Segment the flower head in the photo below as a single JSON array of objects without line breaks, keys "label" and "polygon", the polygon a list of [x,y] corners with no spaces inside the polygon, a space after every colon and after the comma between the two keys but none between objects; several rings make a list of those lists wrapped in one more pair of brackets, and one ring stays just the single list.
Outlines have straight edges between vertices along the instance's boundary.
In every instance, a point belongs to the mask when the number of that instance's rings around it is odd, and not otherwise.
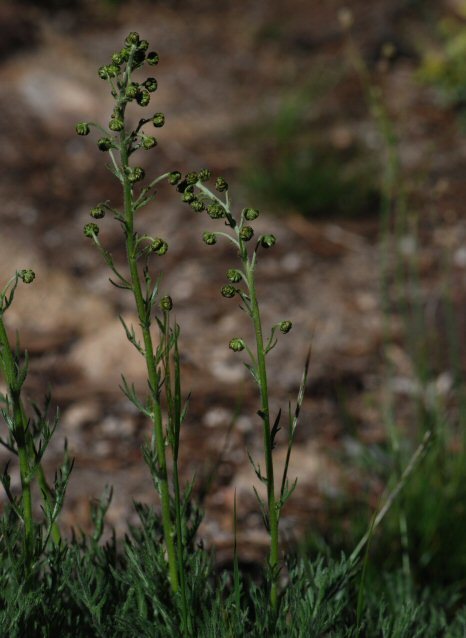
[{"label": "flower head", "polygon": [[280,322],[279,327],[280,331],[284,334],[286,334],[291,331],[292,326],[292,322],[288,320],[287,320]]},{"label": "flower head", "polygon": [[77,134],[82,136],[86,136],[90,133],[90,129],[89,124],[85,122],[77,123],[75,128]]},{"label": "flower head", "polygon": [[205,244],[210,245],[212,245],[216,244],[216,234],[211,232],[204,232],[202,237]]},{"label": "flower head", "polygon": [[98,225],[92,222],[90,222],[85,225],[83,229],[83,232],[86,237],[93,238],[93,237],[98,235],[100,230]]},{"label": "flower head", "polygon": [[35,278],[35,274],[33,270],[31,269],[24,269],[18,272],[19,279],[20,277],[24,283],[29,284],[33,282]]},{"label": "flower head", "polygon": [[276,240],[275,236],[270,234],[271,235],[263,235],[260,239],[261,246],[265,248],[269,248],[275,245],[276,241]]},{"label": "flower head", "polygon": [[239,338],[234,338],[230,340],[229,344],[229,348],[235,352],[239,352],[243,350],[244,350],[245,346],[243,339]]},{"label": "flower head", "polygon": [[252,238],[254,234],[254,229],[250,226],[243,226],[240,231],[239,233],[240,239],[244,241],[248,241]]},{"label": "flower head", "polygon": [[169,296],[164,296],[160,301],[160,306],[164,311],[168,312],[172,310],[173,306],[172,298]]},{"label": "flower head", "polygon": [[216,181],[215,187],[217,191],[222,192],[227,191],[228,189],[228,184],[224,178],[222,177],[218,177]]}]

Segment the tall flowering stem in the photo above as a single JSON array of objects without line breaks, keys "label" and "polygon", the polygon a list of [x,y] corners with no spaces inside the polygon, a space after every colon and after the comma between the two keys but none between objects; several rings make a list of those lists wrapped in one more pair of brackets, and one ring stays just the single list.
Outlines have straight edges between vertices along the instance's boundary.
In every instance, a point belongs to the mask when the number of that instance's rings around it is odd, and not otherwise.
[{"label": "tall flowering stem", "polygon": [[260,308],[256,292],[255,274],[259,250],[272,248],[276,241],[273,235],[260,235],[254,243],[254,228],[250,225],[258,216],[260,211],[250,208],[244,209],[239,217],[235,217],[231,205],[227,182],[221,177],[217,178],[214,191],[206,186],[210,178],[210,171],[203,169],[199,173],[191,172],[182,179],[180,174],[176,179],[178,192],[182,193],[182,200],[198,213],[206,211],[212,220],[223,220],[228,232],[204,232],[203,239],[207,245],[215,244],[218,238],[227,238],[237,249],[241,265],[239,269],[229,269],[226,274],[228,283],[222,287],[221,293],[225,298],[239,297],[242,303],[241,308],[249,315],[254,328],[255,344],[251,349],[241,337],[232,338],[229,345],[234,352],[246,351],[250,361],[245,363],[259,389],[260,409],[258,413],[262,421],[265,474],[250,455],[250,460],[258,478],[265,485],[267,497],[266,503],[255,490],[266,528],[270,536],[269,566],[270,604],[273,616],[277,614],[279,602],[278,593],[278,579],[280,570],[279,527],[280,514],[283,506],[295,487],[296,482],[290,487],[287,477],[288,467],[307,371],[307,363],[294,416],[290,415],[288,451],[280,489],[275,488],[273,451],[279,427],[281,412],[273,420],[270,412],[266,357],[277,343],[276,332],[288,333],[293,325],[289,320],[282,321],[272,326],[269,337],[264,339]]},{"label": "tall flowering stem", "polygon": [[103,218],[109,210],[121,224],[124,233],[129,277],[123,276],[115,266],[112,255],[102,246],[98,238],[99,227],[94,221],[85,225],[84,234],[93,239],[115,276],[110,282],[118,287],[132,292],[137,312],[143,342],[138,340],[133,327],[129,327],[121,320],[128,339],[145,358],[150,394],[149,399],[145,404],[137,397],[134,386],[129,386],[123,377],[123,391],[153,423],[152,443],[145,451],[145,457],[150,466],[161,500],[161,513],[168,568],[169,579],[174,593],[178,592],[182,567],[177,559],[175,522],[172,518],[166,450],[170,440],[163,423],[161,400],[161,393],[164,382],[159,364],[164,356],[163,344],[155,348],[151,332],[152,316],[158,293],[158,283],[153,283],[149,270],[149,257],[156,255],[164,255],[169,247],[163,239],[139,234],[135,228],[136,212],[155,198],[155,185],[169,177],[168,173],[153,180],[136,193],[138,183],[144,181],[145,173],[142,167],[132,165],[130,159],[136,150],[149,150],[157,145],[157,140],[142,129],[147,124],[159,129],[164,123],[163,113],[155,113],[152,117],[140,119],[135,129],[129,126],[126,117],[127,106],[133,102],[144,108],[150,103],[152,93],[157,89],[157,80],[151,77],[142,82],[133,81],[132,74],[145,64],[155,66],[158,62],[158,55],[153,51],[147,52],[148,42],[140,39],[138,33],[132,32],[127,37],[123,49],[113,55],[111,64],[99,68],[99,76],[109,83],[115,104],[107,129],[93,123],[82,122],[75,127],[78,135],[87,135],[94,126],[104,135],[97,142],[100,151],[108,152],[111,160],[110,169],[121,183],[123,192],[123,211],[112,208],[107,201],[91,209],[91,216],[97,220]]}]

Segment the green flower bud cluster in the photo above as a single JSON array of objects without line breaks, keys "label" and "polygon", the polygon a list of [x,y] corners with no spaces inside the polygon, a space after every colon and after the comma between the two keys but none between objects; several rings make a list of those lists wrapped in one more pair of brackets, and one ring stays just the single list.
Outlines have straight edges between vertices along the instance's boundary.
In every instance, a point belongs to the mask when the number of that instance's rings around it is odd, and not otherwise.
[{"label": "green flower bud cluster", "polygon": [[287,334],[292,328],[292,322],[288,320],[286,320],[281,322],[280,321],[279,327],[280,331],[284,334]]},{"label": "green flower bud cluster", "polygon": [[224,178],[222,177],[217,177],[215,187],[218,192],[224,192],[228,190],[228,184]]},{"label": "green flower bud cluster", "polygon": [[160,301],[160,305],[161,309],[167,312],[171,311],[173,307],[173,303],[171,297],[169,296],[164,296]]},{"label": "green flower bud cluster", "polygon": [[133,100],[137,97],[139,89],[139,85],[134,82],[132,82],[126,87],[125,92],[125,97],[129,100]]},{"label": "green flower bud cluster", "polygon": [[203,202],[198,199],[194,199],[190,204],[192,208],[195,212],[202,212],[204,209],[205,211],[205,206]]},{"label": "green flower bud cluster", "polygon": [[18,272],[19,279],[20,277],[24,283],[29,284],[33,282],[36,276],[33,270],[31,269],[24,269]]},{"label": "green flower bud cluster", "polygon": [[157,65],[159,61],[159,57],[157,53],[154,51],[147,53],[146,59],[147,63],[152,66],[153,66]]},{"label": "green flower bud cluster", "polygon": [[177,185],[181,178],[181,173],[178,171],[172,171],[169,175],[168,180],[171,185]]},{"label": "green flower bud cluster", "polygon": [[98,73],[99,77],[104,80],[108,80],[108,79],[116,77],[120,73],[120,69],[118,65],[114,64],[109,64],[111,65],[106,65],[99,68]]},{"label": "green flower bud cluster", "polygon": [[138,45],[140,41],[140,37],[138,33],[136,32],[130,32],[125,39],[125,44],[127,47],[136,46]]},{"label": "green flower bud cluster", "polygon": [[241,273],[239,270],[233,269],[229,269],[227,272],[227,278],[230,282],[235,283],[237,283],[241,281],[242,277]]},{"label": "green flower bud cluster", "polygon": [[158,83],[156,79],[152,77],[148,77],[143,83],[143,85],[148,92],[151,93],[156,91],[158,87]]},{"label": "green flower bud cluster", "polygon": [[257,209],[249,208],[245,208],[243,211],[243,217],[248,221],[254,221],[259,216],[259,212]]},{"label": "green flower bud cluster", "polygon": [[152,124],[157,128],[164,126],[165,122],[165,117],[163,113],[155,113],[152,119]]},{"label": "green flower bud cluster", "polygon": [[128,181],[132,184],[136,183],[139,181],[143,180],[145,176],[145,172],[143,168],[141,167],[136,167],[128,169],[127,173]]},{"label": "green flower bud cluster", "polygon": [[196,200],[192,187],[188,187],[185,191],[182,196],[182,201],[186,203],[191,203]]},{"label": "green flower bud cluster", "polygon": [[90,129],[89,124],[85,122],[81,122],[76,125],[76,132],[77,134],[82,136],[86,136],[90,133]]},{"label": "green flower bud cluster", "polygon": [[93,238],[93,236],[98,236],[100,230],[98,225],[92,222],[90,222],[85,225],[83,229],[83,232],[86,237]]},{"label": "green flower bud cluster", "polygon": [[204,232],[202,237],[205,244],[208,245],[212,245],[216,244],[216,234],[211,232]]},{"label": "green flower bud cluster", "polygon": [[203,169],[201,169],[198,173],[198,178],[200,182],[204,182],[208,181],[211,177],[211,172],[209,169],[205,168]]},{"label": "green flower bud cluster", "polygon": [[186,174],[185,179],[185,180],[188,185],[192,185],[196,184],[199,178],[197,173],[193,171]]},{"label": "green flower bud cluster", "polygon": [[137,92],[136,99],[137,103],[141,106],[144,107],[148,105],[150,101],[150,94],[148,90],[144,89]]},{"label": "green flower bud cluster", "polygon": [[124,128],[124,123],[122,119],[116,118],[114,118],[110,120],[109,125],[109,129],[114,132],[119,132],[123,130]]},{"label": "green flower bud cluster", "polygon": [[149,247],[149,251],[157,254],[161,256],[165,255],[168,250],[168,245],[166,241],[160,238],[154,238]]},{"label": "green flower bud cluster", "polygon": [[104,151],[108,151],[113,148],[115,148],[115,146],[114,141],[107,137],[103,137],[98,140],[97,143],[99,150]]},{"label": "green flower bud cluster", "polygon": [[145,150],[149,150],[157,145],[157,141],[155,137],[151,136],[147,136],[143,135],[142,138],[142,146]]},{"label": "green flower bud cluster", "polygon": [[221,294],[226,298],[230,298],[234,297],[237,292],[237,289],[233,286],[229,284],[225,284],[221,289]]},{"label": "green flower bud cluster", "polygon": [[100,205],[95,206],[90,212],[90,216],[94,218],[95,219],[100,219],[104,218],[106,212],[104,206]]},{"label": "green flower bud cluster", "polygon": [[271,235],[264,235],[260,238],[260,242],[261,246],[265,248],[269,248],[274,246],[276,242],[276,240],[275,236],[270,234]]},{"label": "green flower bud cluster", "polygon": [[232,338],[229,343],[229,347],[232,351],[237,352],[244,350],[245,346],[243,339],[239,338]]},{"label": "green flower bud cluster", "polygon": [[242,241],[247,241],[251,240],[254,234],[254,229],[250,226],[243,226],[239,232],[239,236]]},{"label": "green flower bud cluster", "polygon": [[215,202],[209,205],[208,204],[207,211],[208,215],[213,219],[217,219],[225,217],[225,208],[220,204]]}]

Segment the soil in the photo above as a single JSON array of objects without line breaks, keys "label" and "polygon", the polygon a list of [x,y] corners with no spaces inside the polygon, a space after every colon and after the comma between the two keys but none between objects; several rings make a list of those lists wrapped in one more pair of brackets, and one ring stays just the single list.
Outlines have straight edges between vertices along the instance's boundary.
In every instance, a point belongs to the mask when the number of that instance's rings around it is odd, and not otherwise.
[{"label": "soil", "polygon": [[[21,288],[6,317],[10,330],[20,330],[21,344],[32,355],[26,394],[37,401],[49,387],[61,414],[59,430],[47,456],[47,470],[53,475],[65,438],[75,463],[62,520],[64,528],[90,526],[89,498],[98,498],[107,483],[115,490],[107,521],[122,535],[133,516],[132,499],[158,503],[140,448],[151,429],[119,390],[121,372],[143,393],[147,384],[140,356],[125,340],[118,314],[137,325],[129,294],[111,287],[101,257],[81,232],[90,208],[102,200],[120,201],[118,187],[94,144],[73,134],[76,121],[106,122],[112,102],[96,72],[132,29],[138,31],[159,51],[157,109],[167,113],[167,124],[158,134],[159,148],[147,155],[145,169],[154,175],[176,168],[187,171],[207,166],[228,179],[237,206],[253,205],[241,183],[241,170],[260,144],[249,131],[279,110],[283,97],[306,87],[323,69],[340,79],[309,107],[309,116],[330,148],[363,143],[386,166],[386,148],[366,101],[362,84],[348,57],[348,42],[341,25],[343,3],[335,0],[277,2],[261,0],[243,3],[180,0],[176,2],[58,3],[3,2],[0,8],[1,280],[6,281],[16,268],[31,267],[38,274],[33,286]],[[466,225],[464,213],[466,143],[454,111],[443,106],[432,88],[420,84],[417,75],[422,46],[433,46],[436,21],[456,10],[453,2],[416,3],[398,0],[350,0],[354,42],[364,58],[396,130],[402,175],[410,215],[396,242],[382,243],[379,207],[355,218],[326,216],[316,219],[291,208],[276,216],[263,208],[256,230],[276,234],[278,245],[260,259],[259,286],[266,326],[289,317],[295,325],[269,356],[274,413],[297,395],[307,348],[312,345],[310,373],[289,474],[299,482],[283,516],[283,536],[292,543],[317,526],[325,536],[330,502],[361,500],[374,507],[383,488],[384,467],[364,472],[361,459],[373,449],[388,450],[384,407],[392,396],[398,425],[414,445],[420,436],[417,407],[439,397],[455,422],[454,370],[447,354],[448,318],[445,290],[450,290],[457,330],[459,365],[466,368],[464,303],[466,299]],[[168,186],[162,186],[154,204],[141,214],[140,227],[169,241],[169,253],[155,265],[163,269],[162,290],[171,294],[182,333],[183,391],[193,393],[183,433],[181,466],[184,482],[194,475],[205,513],[201,536],[216,547],[220,562],[231,557],[234,494],[238,502],[239,547],[245,560],[255,560],[268,546],[251,485],[256,482],[246,451],[260,459],[262,448],[257,395],[240,358],[227,349],[228,340],[239,334],[248,337],[248,327],[235,302],[218,294],[235,256],[227,246],[206,247],[200,239],[207,220],[183,207]],[[404,321],[397,271],[407,271],[416,262],[420,271],[417,297],[426,334],[435,336],[435,352],[429,352],[429,376],[421,382],[416,352]],[[105,219],[100,236],[119,263],[124,257],[119,225]],[[276,452],[277,466],[284,464],[287,439],[283,429]],[[381,281],[383,269],[388,273],[389,311],[384,309]],[[387,60],[382,53],[386,42],[394,43],[397,54]]]}]

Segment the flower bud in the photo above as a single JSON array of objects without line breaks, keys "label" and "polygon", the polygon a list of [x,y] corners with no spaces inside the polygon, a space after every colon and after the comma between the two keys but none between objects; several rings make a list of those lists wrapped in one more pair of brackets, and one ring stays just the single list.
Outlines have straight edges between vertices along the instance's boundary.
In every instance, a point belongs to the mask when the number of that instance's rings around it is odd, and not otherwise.
[{"label": "flower bud", "polygon": [[211,176],[211,172],[209,169],[205,168],[199,171],[198,176],[199,181],[204,182],[208,181],[209,180]]},{"label": "flower bud", "polygon": [[181,173],[178,171],[172,171],[169,175],[168,180],[171,185],[175,185],[180,181],[181,177]]},{"label": "flower bud", "polygon": [[88,123],[84,122],[77,123],[75,129],[77,134],[83,136],[87,136],[90,132],[90,128]]},{"label": "flower bud", "polygon": [[129,47],[133,45],[137,46],[139,44],[140,38],[139,34],[134,31],[129,33],[127,37],[125,39],[125,45]]},{"label": "flower bud", "polygon": [[128,85],[125,91],[125,95],[127,98],[131,100],[136,98],[138,94],[139,88],[138,84],[133,82],[132,83]]},{"label": "flower bud", "polygon": [[242,277],[241,272],[235,269],[229,269],[227,272],[227,278],[230,282],[235,283],[237,283],[241,281]]},{"label": "flower bud", "polygon": [[168,250],[168,246],[167,242],[160,238],[155,238],[152,242],[150,246],[151,253],[152,252],[154,252],[160,256],[165,255]]},{"label": "flower bud", "polygon": [[154,51],[152,51],[147,54],[146,59],[147,63],[152,66],[154,66],[158,64],[159,60],[159,55]]},{"label": "flower bud", "polygon": [[99,233],[99,227],[97,224],[90,222],[92,223],[88,223],[84,226],[83,231],[85,236],[91,238],[95,235],[96,237]]},{"label": "flower bud", "polygon": [[246,220],[249,221],[254,221],[259,216],[259,212],[257,209],[249,208],[245,208],[243,211],[243,215]]},{"label": "flower bud", "polygon": [[119,51],[119,55],[121,59],[121,63],[127,62],[128,61],[130,52],[129,51],[127,48],[122,48],[120,52]]},{"label": "flower bud", "polygon": [[195,196],[193,192],[191,191],[186,190],[183,194],[182,197],[182,201],[186,203],[190,203],[194,201],[195,200]]},{"label": "flower bud", "polygon": [[215,233],[209,232],[204,232],[202,238],[205,244],[210,245],[212,245],[216,244],[216,237]]},{"label": "flower bud", "polygon": [[149,46],[149,42],[146,40],[141,40],[138,45],[138,49],[143,51],[146,52]]},{"label": "flower bud", "polygon": [[244,341],[240,338],[234,338],[230,340],[229,344],[229,348],[235,352],[239,352],[245,349],[245,345]]},{"label": "flower bud", "polygon": [[117,132],[122,131],[124,128],[124,122],[117,118],[115,118],[110,120],[109,125],[110,130]]},{"label": "flower bud", "polygon": [[194,199],[190,204],[194,211],[199,212],[201,212],[206,209],[205,208],[204,203],[198,199]]},{"label": "flower bud", "polygon": [[135,183],[144,179],[145,175],[145,170],[141,167],[134,167],[134,168],[128,170],[128,179],[130,183]]},{"label": "flower bud", "polygon": [[280,322],[279,327],[280,331],[284,334],[286,334],[291,330],[292,326],[292,322],[288,320],[287,320]]},{"label": "flower bud", "polygon": [[154,127],[159,128],[163,126],[165,122],[165,117],[163,113],[157,113],[153,115],[152,122],[154,126]]},{"label": "flower bud", "polygon": [[252,227],[248,226],[243,226],[240,231],[239,234],[240,239],[244,241],[248,241],[253,237],[254,233],[254,231]]},{"label": "flower bud", "polygon": [[149,136],[144,136],[142,143],[143,148],[147,150],[151,149],[157,145],[157,141],[155,137]]},{"label": "flower bud", "polygon": [[117,66],[120,66],[124,61],[123,57],[121,52],[115,52],[112,56],[112,63]]},{"label": "flower bud", "polygon": [[106,71],[109,78],[116,77],[120,72],[120,67],[114,64],[111,64],[106,67]]},{"label": "flower bud", "polygon": [[260,238],[260,240],[261,246],[265,248],[269,248],[275,245],[276,241],[276,239],[274,235],[265,235]]},{"label": "flower bud", "polygon": [[150,101],[150,94],[148,90],[144,89],[144,90],[138,92],[136,96],[136,100],[139,105],[144,107],[148,105]]},{"label": "flower bud", "polygon": [[114,147],[113,141],[109,138],[101,138],[97,141],[97,145],[100,151],[107,151]]},{"label": "flower bud", "polygon": [[163,310],[167,312],[171,311],[173,307],[173,303],[171,297],[169,296],[164,296],[160,301],[160,306]]},{"label": "flower bud", "polygon": [[101,79],[106,80],[110,77],[108,72],[108,68],[107,66],[103,66],[98,69],[98,74]]},{"label": "flower bud", "polygon": [[221,288],[221,294],[226,298],[231,298],[235,296],[236,292],[237,292],[235,287],[231,285],[227,284]]},{"label": "flower bud", "polygon": [[140,49],[138,49],[133,53],[132,62],[133,60],[132,68],[135,68],[141,64],[145,59],[145,54],[144,50]]},{"label": "flower bud", "polygon": [[213,219],[217,219],[221,218],[225,216],[225,211],[224,207],[217,203],[212,203],[214,204],[210,204],[207,208],[207,212],[209,216]]},{"label": "flower bud", "polygon": [[158,86],[157,80],[152,77],[150,77],[145,80],[143,84],[146,89],[151,93],[156,91]]},{"label": "flower bud", "polygon": [[198,179],[198,175],[197,173],[193,171],[186,174],[185,179],[188,185],[193,185],[197,183]]},{"label": "flower bud", "polygon": [[90,210],[90,216],[94,218],[95,219],[102,219],[105,215],[105,208],[101,205],[99,205]]},{"label": "flower bud", "polygon": [[20,271],[19,271],[18,275],[22,280],[24,283],[28,284],[32,283],[35,278],[35,274],[33,270],[31,269],[24,269]]},{"label": "flower bud", "polygon": [[222,177],[218,177],[216,181],[215,187],[218,192],[223,192],[228,190],[228,184],[224,178]]}]

